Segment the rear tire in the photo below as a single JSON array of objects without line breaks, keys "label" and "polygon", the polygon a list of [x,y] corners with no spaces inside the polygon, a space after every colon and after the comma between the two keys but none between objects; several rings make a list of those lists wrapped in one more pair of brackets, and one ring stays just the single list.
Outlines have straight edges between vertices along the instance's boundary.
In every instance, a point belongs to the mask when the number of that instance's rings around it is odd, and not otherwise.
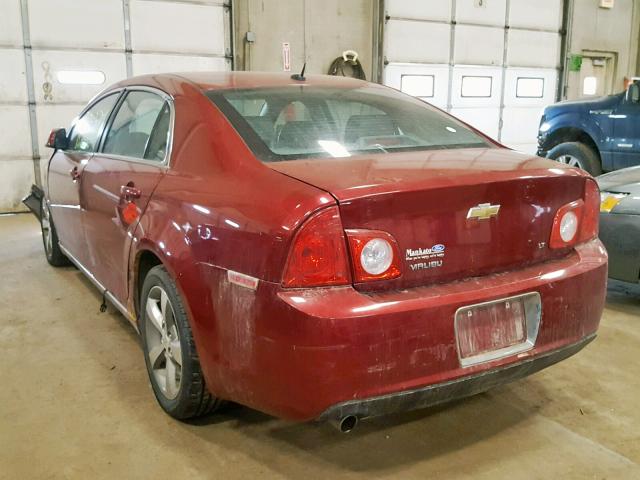
[{"label": "rear tire", "polygon": [[49,264],[56,267],[66,266],[70,265],[70,261],[61,250],[60,247],[56,229],[47,204],[46,199],[43,198],[41,202],[41,227],[44,249],[46,258]]},{"label": "rear tire", "polygon": [[590,147],[584,143],[576,142],[566,142],[558,145],[549,151],[547,158],[585,170],[593,176],[597,176],[602,174],[602,168],[600,160],[597,153]]},{"label": "rear tire", "polygon": [[143,283],[140,301],[140,330],[148,374],[156,399],[165,412],[177,419],[183,420],[208,414],[216,410],[223,404],[222,400],[212,395],[207,389],[200,365],[187,315],[182,300],[175,284],[164,267],[159,265],[149,271]]}]

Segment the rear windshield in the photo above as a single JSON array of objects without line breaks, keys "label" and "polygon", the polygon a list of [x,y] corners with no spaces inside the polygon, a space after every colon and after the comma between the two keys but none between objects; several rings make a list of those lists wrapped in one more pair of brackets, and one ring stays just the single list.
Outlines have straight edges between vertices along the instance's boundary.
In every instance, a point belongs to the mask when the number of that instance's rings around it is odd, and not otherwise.
[{"label": "rear windshield", "polygon": [[397,151],[488,147],[486,140],[457,121],[419,100],[391,89],[369,86],[352,89],[292,85],[286,87],[251,89],[220,90],[207,92],[207,96],[220,108],[258,158],[266,162],[310,158],[345,157],[362,154],[379,154]]}]

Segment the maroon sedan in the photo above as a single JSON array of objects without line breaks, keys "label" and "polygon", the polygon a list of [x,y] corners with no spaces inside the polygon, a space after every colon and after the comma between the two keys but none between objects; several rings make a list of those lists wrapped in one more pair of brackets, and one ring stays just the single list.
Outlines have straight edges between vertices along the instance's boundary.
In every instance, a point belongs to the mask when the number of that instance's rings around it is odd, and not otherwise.
[{"label": "maroon sedan", "polygon": [[300,77],[236,72],[211,74],[157,75],[129,79],[105,90],[91,101],[69,129],[53,131],[48,144],[54,148],[40,214],[47,261],[56,266],[72,261],[139,330],[152,387],[163,410],[180,420],[210,412],[228,399],[277,416],[297,420],[330,420],[347,432],[359,418],[422,407],[473,394],[532,373],[572,355],[594,339],[604,305],[608,255],[598,239],[599,189],[589,174],[550,161],[510,151],[457,120],[423,102],[386,87],[356,80],[321,76]]}]

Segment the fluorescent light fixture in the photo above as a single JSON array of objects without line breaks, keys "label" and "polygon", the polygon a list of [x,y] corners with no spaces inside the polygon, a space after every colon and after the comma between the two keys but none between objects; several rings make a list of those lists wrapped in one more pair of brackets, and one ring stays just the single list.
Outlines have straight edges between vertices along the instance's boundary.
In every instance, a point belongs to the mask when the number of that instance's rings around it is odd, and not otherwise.
[{"label": "fluorescent light fixture", "polygon": [[328,140],[319,140],[318,143],[323,149],[333,157],[350,157],[351,155],[342,144],[336,141]]},{"label": "fluorescent light fixture", "polygon": [[97,85],[104,84],[106,79],[105,75],[102,71],[80,70],[62,70],[56,72],[56,76],[59,83],[64,84],[76,84]]}]

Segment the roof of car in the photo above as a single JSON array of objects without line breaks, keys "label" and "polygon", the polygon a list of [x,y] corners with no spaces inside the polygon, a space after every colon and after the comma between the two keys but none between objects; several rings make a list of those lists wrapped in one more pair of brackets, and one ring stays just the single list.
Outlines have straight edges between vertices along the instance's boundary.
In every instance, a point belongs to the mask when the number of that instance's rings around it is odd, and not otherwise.
[{"label": "roof of car", "polygon": [[307,85],[350,88],[366,85],[365,81],[338,76],[320,75],[306,75],[304,81],[295,80],[291,78],[292,73],[253,72],[239,71],[230,71],[228,72],[199,72],[165,73],[133,77],[119,82],[118,86],[156,84],[166,84],[168,80],[182,80],[187,81],[203,91],[236,88],[249,88],[272,87],[303,84]]}]

